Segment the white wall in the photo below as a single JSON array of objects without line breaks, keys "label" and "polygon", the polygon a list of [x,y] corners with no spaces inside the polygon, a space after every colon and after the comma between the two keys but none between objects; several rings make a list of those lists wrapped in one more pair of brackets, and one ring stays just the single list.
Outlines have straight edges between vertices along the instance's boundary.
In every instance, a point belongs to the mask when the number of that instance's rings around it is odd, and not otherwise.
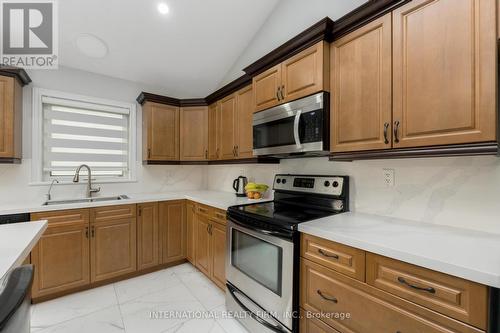
[{"label": "white wall", "polygon": [[243,75],[242,69],[249,65],[282,44],[327,16],[334,21],[367,1],[361,0],[281,0],[274,9],[260,29],[227,74],[220,84],[222,86]]},{"label": "white wall", "polygon": [[[31,135],[32,101],[32,87],[37,87],[126,102],[133,103],[141,91],[145,91],[162,94],[157,89],[132,82],[68,68],[60,67],[60,70],[44,70],[28,71],[33,82],[24,88],[23,95],[23,163],[19,165],[0,165],[0,205],[25,201],[41,201],[47,190],[47,186],[29,186],[31,179],[31,173],[32,139]],[[101,195],[170,191],[185,189],[206,189],[206,169],[202,166],[142,166],[141,159],[142,133],[141,128],[142,118],[140,105],[137,105],[137,183],[102,184]],[[53,188],[53,199],[80,196],[85,194],[86,185],[60,185]]]}]

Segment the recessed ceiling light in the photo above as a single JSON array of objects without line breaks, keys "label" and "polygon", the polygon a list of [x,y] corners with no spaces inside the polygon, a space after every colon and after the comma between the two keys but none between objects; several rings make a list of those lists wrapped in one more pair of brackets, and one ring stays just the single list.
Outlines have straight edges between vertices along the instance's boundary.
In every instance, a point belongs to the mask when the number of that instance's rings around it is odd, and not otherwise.
[{"label": "recessed ceiling light", "polygon": [[165,3],[159,3],[157,8],[159,12],[159,13],[164,15],[168,13],[169,12],[169,8],[167,4]]},{"label": "recessed ceiling light", "polygon": [[76,46],[80,52],[89,57],[94,58],[104,58],[108,53],[108,47],[104,41],[97,37],[91,34],[84,33],[78,36],[75,41]]}]

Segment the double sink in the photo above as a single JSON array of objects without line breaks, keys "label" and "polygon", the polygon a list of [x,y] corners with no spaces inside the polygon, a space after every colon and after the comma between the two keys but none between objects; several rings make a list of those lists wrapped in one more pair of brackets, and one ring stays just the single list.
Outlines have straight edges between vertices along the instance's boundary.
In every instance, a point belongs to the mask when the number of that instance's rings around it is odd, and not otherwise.
[{"label": "double sink", "polygon": [[42,204],[43,206],[60,205],[68,204],[87,203],[99,202],[108,201],[112,201],[125,200],[130,198],[126,195],[121,195],[117,196],[107,197],[85,198],[79,199],[57,200],[51,200],[47,201]]}]

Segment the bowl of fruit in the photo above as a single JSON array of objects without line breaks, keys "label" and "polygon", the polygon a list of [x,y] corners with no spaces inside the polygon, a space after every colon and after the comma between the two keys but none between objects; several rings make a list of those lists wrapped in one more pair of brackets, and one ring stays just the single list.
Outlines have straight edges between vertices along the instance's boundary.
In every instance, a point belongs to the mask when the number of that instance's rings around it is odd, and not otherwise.
[{"label": "bowl of fruit", "polygon": [[245,187],[247,198],[252,199],[259,199],[263,198],[264,194],[268,190],[269,186],[265,184],[252,183],[248,183]]}]

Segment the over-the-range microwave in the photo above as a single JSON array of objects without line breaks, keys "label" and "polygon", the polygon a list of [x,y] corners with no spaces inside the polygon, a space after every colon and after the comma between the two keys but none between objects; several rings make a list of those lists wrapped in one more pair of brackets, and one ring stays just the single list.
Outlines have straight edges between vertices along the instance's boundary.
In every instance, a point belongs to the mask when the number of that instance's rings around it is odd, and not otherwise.
[{"label": "over-the-range microwave", "polygon": [[282,158],[306,156],[320,156],[329,154],[329,136],[330,132],[329,111],[329,92],[321,92],[300,99],[258,112],[253,115],[253,153],[257,156],[270,156]]}]

